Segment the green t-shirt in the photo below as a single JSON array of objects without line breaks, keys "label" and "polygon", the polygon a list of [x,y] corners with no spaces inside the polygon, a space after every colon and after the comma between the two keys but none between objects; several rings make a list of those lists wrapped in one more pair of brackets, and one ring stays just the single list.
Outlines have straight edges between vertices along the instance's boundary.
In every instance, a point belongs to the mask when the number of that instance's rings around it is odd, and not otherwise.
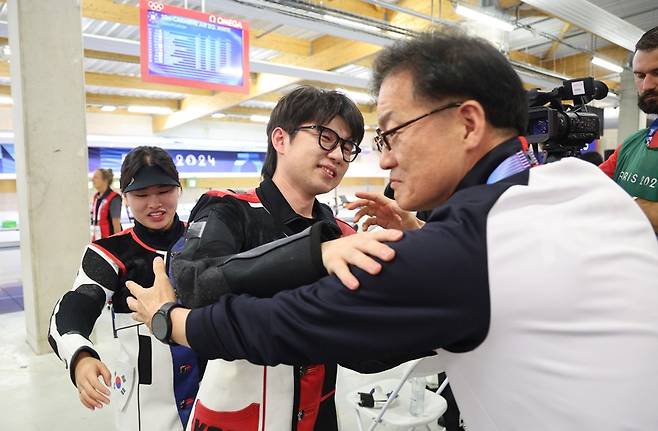
[{"label": "green t-shirt", "polygon": [[641,129],[626,139],[619,150],[616,167],[613,178],[626,192],[633,196],[652,201],[658,201],[658,149],[651,149],[647,147],[646,140],[648,129]]}]

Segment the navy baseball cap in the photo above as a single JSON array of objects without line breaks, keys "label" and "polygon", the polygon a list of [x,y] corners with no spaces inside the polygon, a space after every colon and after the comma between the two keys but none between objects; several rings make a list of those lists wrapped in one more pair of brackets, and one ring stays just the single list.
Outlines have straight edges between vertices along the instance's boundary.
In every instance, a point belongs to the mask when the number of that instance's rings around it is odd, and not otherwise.
[{"label": "navy baseball cap", "polygon": [[123,191],[124,193],[159,185],[164,186],[176,186],[180,187],[180,184],[178,180],[170,176],[158,166],[155,165],[149,166],[148,165],[141,168],[130,181],[129,183]]}]

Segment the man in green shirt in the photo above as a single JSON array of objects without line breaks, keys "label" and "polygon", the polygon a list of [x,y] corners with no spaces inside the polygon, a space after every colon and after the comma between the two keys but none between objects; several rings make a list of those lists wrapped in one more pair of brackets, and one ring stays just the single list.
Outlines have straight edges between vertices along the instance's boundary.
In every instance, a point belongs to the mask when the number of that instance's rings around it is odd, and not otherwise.
[{"label": "man in green shirt", "polygon": [[[615,151],[607,161],[600,165],[601,169],[630,194],[635,197],[637,202],[649,219],[655,231],[658,232],[658,132],[658,119],[655,119],[649,128],[642,129],[628,137]],[[636,49],[632,63],[636,86],[638,93],[638,107],[647,114],[658,114],[658,27],[654,27],[643,35],[636,45]]]}]

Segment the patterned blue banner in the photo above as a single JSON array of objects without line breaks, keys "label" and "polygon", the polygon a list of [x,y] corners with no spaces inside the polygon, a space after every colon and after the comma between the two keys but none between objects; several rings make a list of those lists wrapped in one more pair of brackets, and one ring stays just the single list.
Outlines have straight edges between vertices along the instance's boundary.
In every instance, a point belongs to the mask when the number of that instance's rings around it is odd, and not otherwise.
[{"label": "patterned blue banner", "polygon": [[[180,174],[205,173],[248,173],[259,174],[265,158],[265,153],[261,152],[213,151],[171,149],[167,151],[174,161]],[[98,168],[110,168],[118,175],[123,160],[131,148],[114,148],[92,147],[88,149],[89,173],[94,172]],[[9,174],[15,173],[14,148],[13,144],[0,144],[1,157],[0,162],[0,173]]]},{"label": "patterned blue banner", "polygon": [[14,146],[11,144],[0,144],[0,173],[15,173],[15,159]]}]

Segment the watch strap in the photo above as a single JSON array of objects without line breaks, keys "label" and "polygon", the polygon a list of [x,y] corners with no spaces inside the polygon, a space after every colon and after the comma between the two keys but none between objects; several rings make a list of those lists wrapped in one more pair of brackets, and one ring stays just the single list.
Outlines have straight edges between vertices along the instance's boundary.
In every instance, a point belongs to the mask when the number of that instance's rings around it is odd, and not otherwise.
[{"label": "watch strap", "polygon": [[156,313],[164,316],[166,320],[167,324],[167,332],[164,340],[159,338],[162,342],[170,344],[177,344],[171,340],[172,332],[172,328],[171,313],[173,309],[182,307],[182,304],[175,302],[168,302],[163,304],[160,308]]}]

